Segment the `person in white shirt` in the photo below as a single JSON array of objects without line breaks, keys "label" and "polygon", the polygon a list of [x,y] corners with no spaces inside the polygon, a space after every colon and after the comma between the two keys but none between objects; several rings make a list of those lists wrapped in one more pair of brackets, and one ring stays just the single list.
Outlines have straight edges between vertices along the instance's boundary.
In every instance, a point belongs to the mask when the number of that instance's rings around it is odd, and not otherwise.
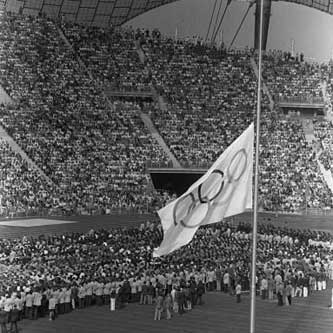
[{"label": "person in white shirt", "polygon": [[98,306],[102,306],[103,304],[103,295],[104,285],[105,284],[101,283],[96,282],[95,292],[96,298],[96,303]]},{"label": "person in white shirt", "polygon": [[143,279],[140,277],[137,282],[137,296],[140,304],[143,304],[143,298],[142,289],[143,283]]},{"label": "person in white shirt", "polygon": [[81,285],[79,288],[78,294],[79,304],[79,309],[81,309],[85,307],[85,305],[86,289],[84,285]]},{"label": "person in white shirt", "polygon": [[38,316],[40,312],[41,303],[42,299],[42,294],[38,291],[36,290],[33,294],[33,319],[36,320],[37,320]]},{"label": "person in white shirt", "polygon": [[225,293],[228,293],[229,288],[230,284],[230,280],[228,271],[226,271],[223,276],[223,280],[224,290]]},{"label": "person in white shirt", "polygon": [[26,296],[25,311],[26,311],[25,316],[25,317],[29,319],[33,319],[33,304],[34,296],[32,295],[32,291],[29,291]]},{"label": "person in white shirt", "polygon": [[262,280],[261,278],[261,283],[260,287],[262,299],[266,299],[268,295],[268,281],[266,277],[267,276],[263,276]]},{"label": "person in white shirt", "polygon": [[241,286],[240,282],[237,282],[235,290],[236,294],[236,302],[239,303],[241,302]]},{"label": "person in white shirt", "polygon": [[59,314],[64,314],[65,312],[65,304],[66,290],[64,287],[61,291],[60,289],[59,296],[59,302],[58,300],[59,306]]},{"label": "person in white shirt", "polygon": [[22,295],[18,295],[20,296],[15,297],[14,302],[16,306],[16,307],[19,311],[19,320],[21,320],[23,315],[23,314],[24,300],[22,299]]},{"label": "person in white shirt", "polygon": [[131,302],[136,302],[137,300],[137,283],[136,279],[132,279],[134,280],[131,283]]},{"label": "person in white shirt", "polygon": [[116,284],[112,285],[110,292],[110,311],[115,311],[116,307],[116,300],[117,294],[116,289],[116,285],[114,285]]},{"label": "person in white shirt", "polygon": [[209,272],[208,270],[208,289],[209,291],[213,291],[214,287],[214,283],[216,280],[215,276],[215,272],[212,268]]},{"label": "person in white shirt", "polygon": [[177,291],[175,286],[173,286],[171,291],[172,307],[173,310],[176,314],[178,311],[178,303],[176,297],[176,295]]},{"label": "person in white shirt", "polygon": [[54,298],[56,299],[55,312],[55,317],[57,317],[59,313],[59,308],[60,292],[62,290],[58,289],[55,289],[52,294],[53,294]]},{"label": "person in white shirt", "polygon": [[13,299],[9,296],[11,295],[6,295],[6,298],[4,302],[4,311],[9,313],[12,310],[14,303]]},{"label": "person in white shirt", "polygon": [[104,284],[103,293],[103,298],[104,304],[108,305],[110,302],[110,294],[112,285],[110,281],[108,281],[108,282]]},{"label": "person in white shirt", "polygon": [[[22,302],[21,318],[25,318],[25,307],[26,297],[26,293],[25,291],[21,291],[20,294],[20,298]],[[24,288],[23,290],[25,290]]]},{"label": "person in white shirt", "polygon": [[87,285],[86,283],[86,288],[85,295],[86,293],[85,300],[85,305],[87,306],[91,306],[92,302],[92,300],[93,288],[92,283],[88,283]]},{"label": "person in white shirt", "polygon": [[49,320],[54,320],[55,318],[55,310],[57,302],[57,300],[54,294],[51,294],[51,298],[49,300]]}]

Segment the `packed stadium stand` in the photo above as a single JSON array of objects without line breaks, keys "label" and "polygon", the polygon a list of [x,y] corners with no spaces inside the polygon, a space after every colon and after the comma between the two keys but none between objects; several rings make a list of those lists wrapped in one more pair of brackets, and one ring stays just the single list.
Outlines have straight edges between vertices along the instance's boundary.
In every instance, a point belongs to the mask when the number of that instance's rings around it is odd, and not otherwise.
[{"label": "packed stadium stand", "polygon": [[[142,110],[149,115],[163,138],[183,167],[208,166],[252,121],[256,106],[256,77],[250,61],[255,55],[250,51],[228,51],[206,46],[199,41],[176,41],[161,35],[158,30],[149,31],[118,28],[113,29],[89,28],[64,22],[60,24],[43,17],[32,17],[5,13],[1,21],[0,84],[16,103],[10,106],[1,106],[1,124],[28,155],[54,183],[54,203],[41,204],[42,211],[46,206],[61,214],[86,214],[107,213],[114,209],[154,210],[171,198],[165,195],[161,196],[149,186],[150,180],[145,171],[146,163],[168,164],[169,158],[145,127],[139,116]],[[307,143],[299,120],[286,120],[278,111],[269,107],[268,98],[264,93],[262,103],[261,183],[260,194],[261,207],[266,210],[296,212],[308,208],[332,208],[332,194],[320,172],[312,146]],[[264,62],[264,79],[273,96],[322,98],[320,84],[325,78],[325,66],[308,64],[299,58],[293,58],[287,53],[278,52],[266,55]],[[119,100],[109,101],[104,93],[107,88],[122,91],[154,91],[160,98],[148,103]],[[162,99],[166,103],[163,109],[158,102]]]},{"label": "packed stadium stand", "polygon": [[[159,109],[152,113],[152,118],[172,150],[184,165],[194,165],[199,162],[207,164],[213,162],[221,153],[248,125],[253,117],[256,83],[247,54],[228,54],[203,46],[185,42],[176,42],[170,39],[165,39],[152,35],[145,38],[141,43],[147,59],[147,65],[150,69],[154,86],[169,104],[169,109],[162,113]],[[234,82],[233,86],[229,85],[230,81]]]},{"label": "packed stadium stand", "polygon": [[66,37],[73,47],[75,52],[84,62],[90,72],[93,73],[94,77],[102,86],[117,90],[123,90],[127,91],[140,90],[138,91],[150,90],[149,86],[151,82],[148,70],[140,61],[138,54],[135,47],[135,37],[133,29],[115,31],[111,29],[92,28],[66,23],[62,27]]},{"label": "packed stadium stand", "polygon": [[321,83],[328,70],[327,64],[307,63],[301,55],[293,56],[289,52],[273,51],[268,53],[264,56],[263,67],[263,77],[271,92],[277,99],[281,98],[303,102],[320,100],[322,97]]},{"label": "packed stadium stand", "polygon": [[86,72],[81,70],[73,53],[60,37],[55,22],[42,18],[33,18],[25,16],[13,16],[9,14],[3,17],[1,24],[1,84],[15,101],[15,106],[1,106],[2,124],[13,138],[54,182],[66,197],[65,204],[70,212],[74,209],[83,212],[117,207],[147,209],[155,198],[144,194],[148,179],[144,172],[146,160],[156,161],[167,160],[162,150],[146,131],[139,117],[139,109],[138,105],[119,102],[113,104],[112,111],[99,89],[91,80]]}]

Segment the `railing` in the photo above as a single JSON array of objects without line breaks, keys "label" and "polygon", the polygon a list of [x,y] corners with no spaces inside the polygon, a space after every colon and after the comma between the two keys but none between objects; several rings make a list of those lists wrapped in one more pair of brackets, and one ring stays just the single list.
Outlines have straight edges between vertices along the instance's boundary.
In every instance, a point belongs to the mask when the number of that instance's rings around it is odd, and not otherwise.
[{"label": "railing", "polygon": [[309,95],[295,96],[285,96],[275,95],[274,97],[274,101],[278,103],[282,103],[299,104],[324,104],[325,102],[323,97],[318,97]]},{"label": "railing", "polygon": [[14,211],[6,209],[2,209],[0,213],[0,220],[5,220],[17,218],[55,217],[64,217],[87,216],[114,215],[126,215],[149,214],[154,214],[157,210],[153,207],[149,207],[148,204],[135,208],[127,208],[123,207],[107,209],[95,209],[79,210],[54,208],[50,209],[28,209],[24,211]]},{"label": "railing", "polygon": [[157,168],[155,169],[161,168],[166,169],[164,168],[174,169],[173,164],[171,160],[167,161],[169,162],[162,162],[164,161],[159,162],[155,162],[149,161],[146,162],[146,168]]},{"label": "railing", "polygon": [[324,209],[316,208],[308,208],[302,212],[302,215],[306,215],[321,216],[333,216],[333,209],[331,208],[322,208]]},{"label": "railing", "polygon": [[[155,207],[150,207],[146,206],[141,206],[137,208],[125,208],[123,207],[107,209],[107,210],[102,209],[80,210],[67,210],[58,208],[54,209],[28,209],[25,211],[18,211],[16,212],[3,210],[0,214],[0,220],[5,220],[19,218],[34,218],[41,217],[39,218],[62,217],[89,216],[112,215],[128,215],[149,214],[154,215],[158,209]],[[307,216],[333,216],[333,209],[329,208],[325,209],[315,208],[309,208],[292,212],[284,211],[270,211],[260,210],[260,214],[292,215],[296,215],[298,216],[302,215]],[[252,210],[248,210],[247,213],[252,213]]]},{"label": "railing", "polygon": [[105,93],[112,94],[138,94],[142,94],[149,95],[153,94],[153,92],[151,86],[149,85],[143,86],[145,85],[130,86],[126,86],[124,85],[120,87],[112,85],[108,85],[110,86],[105,86]]},{"label": "railing", "polygon": [[[198,162],[197,164],[194,164],[186,162],[180,162],[181,164],[181,168],[184,169],[206,169],[208,170],[212,165],[212,163],[206,162],[201,162],[203,163]],[[146,167],[149,168],[160,168],[167,169],[165,168],[172,169],[178,169],[174,167],[173,168],[173,164],[171,160],[167,162],[155,162],[147,161],[146,163]]]}]

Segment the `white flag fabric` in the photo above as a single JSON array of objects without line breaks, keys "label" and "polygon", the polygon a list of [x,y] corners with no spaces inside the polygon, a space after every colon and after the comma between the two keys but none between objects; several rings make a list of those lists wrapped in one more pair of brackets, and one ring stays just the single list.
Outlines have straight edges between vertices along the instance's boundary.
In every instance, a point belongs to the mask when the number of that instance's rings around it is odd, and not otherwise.
[{"label": "white flag fabric", "polygon": [[241,213],[246,209],[252,208],[252,187],[253,165],[254,127],[253,122],[223,153],[206,173],[198,180],[181,196],[158,211],[161,221],[164,234],[162,243],[159,247],[155,249],[153,255],[157,257],[168,254],[189,243],[192,239],[196,231],[200,226],[220,222],[223,218]]}]

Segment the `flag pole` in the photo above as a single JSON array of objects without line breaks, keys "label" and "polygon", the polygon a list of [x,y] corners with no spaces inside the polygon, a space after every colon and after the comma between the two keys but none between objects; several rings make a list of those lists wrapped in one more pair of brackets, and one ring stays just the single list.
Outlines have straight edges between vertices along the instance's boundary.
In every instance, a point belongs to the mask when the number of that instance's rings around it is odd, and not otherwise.
[{"label": "flag pole", "polygon": [[256,290],[256,262],[257,240],[257,228],[258,206],[258,198],[259,158],[260,119],[261,107],[261,89],[262,67],[262,51],[263,9],[263,0],[260,0],[260,16],[259,39],[259,50],[258,54],[259,58],[258,65],[258,87],[257,98],[256,131],[255,161],[255,168],[254,191],[254,197],[253,220],[252,254],[251,277],[251,298],[250,321],[250,333],[255,333],[255,320]]}]

